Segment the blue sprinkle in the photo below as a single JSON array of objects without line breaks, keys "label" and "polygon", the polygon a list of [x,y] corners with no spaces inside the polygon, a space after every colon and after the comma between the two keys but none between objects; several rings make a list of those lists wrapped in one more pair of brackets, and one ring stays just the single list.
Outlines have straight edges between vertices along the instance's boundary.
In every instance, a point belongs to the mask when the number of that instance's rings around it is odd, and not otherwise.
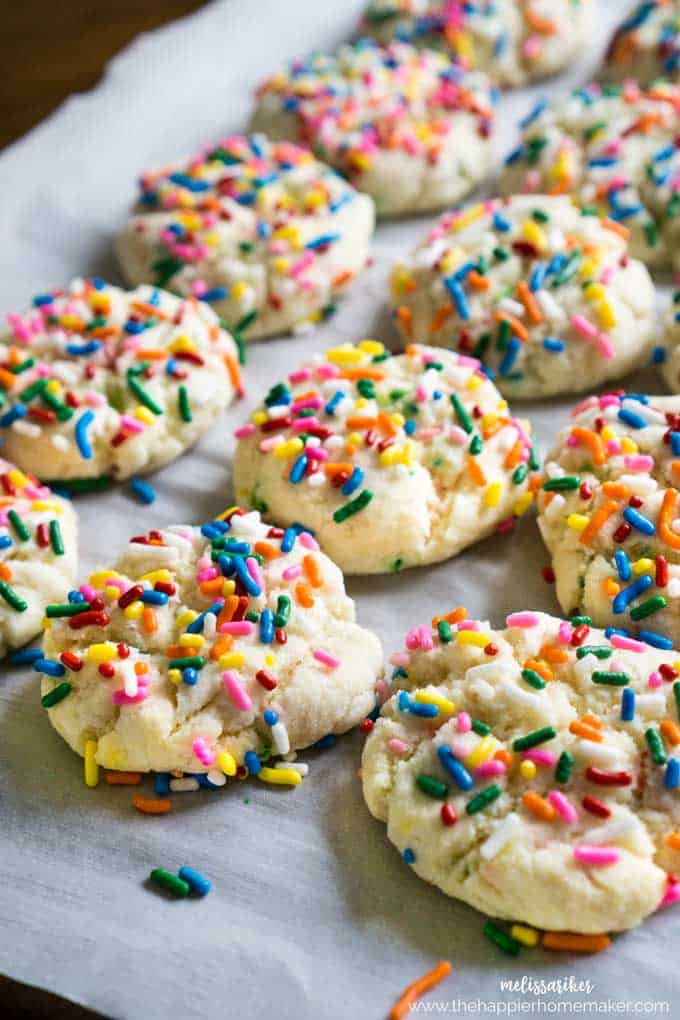
[{"label": "blue sprinkle", "polygon": [[621,408],[618,412],[618,419],[636,429],[642,429],[646,427],[648,423],[642,416],[627,408]]},{"label": "blue sprinkle", "polygon": [[410,865],[414,863],[416,859],[415,852],[410,848],[406,848],[403,852],[403,859],[406,863]]},{"label": "blue sprinkle", "polygon": [[325,413],[330,416],[333,416],[336,408],[343,399],[345,395],[343,391],[337,390],[333,395],[326,405],[325,408]]},{"label": "blue sprinkle", "polygon": [[544,263],[537,263],[532,272],[530,279],[530,291],[535,292],[541,289],[548,273],[548,265]]},{"label": "blue sprinkle", "polygon": [[547,107],[547,101],[544,97],[540,97],[536,102],[530,113],[520,120],[519,125],[521,129],[525,129],[527,127],[535,120],[536,120]]},{"label": "blue sprinkle", "polygon": [[521,145],[509,153],[504,162],[506,166],[512,165],[519,161],[524,155],[524,149]]},{"label": "blue sprinkle", "polygon": [[82,458],[88,460],[92,458],[93,454],[92,448],[86,431],[94,420],[94,413],[89,410],[82,414],[76,423],[75,428],[75,437],[78,448]]},{"label": "blue sprinkle", "polygon": [[298,456],[291,469],[289,475],[289,481],[293,484],[298,484],[304,476],[308,461],[308,457],[303,453]]},{"label": "blue sprinkle", "polygon": [[320,248],[326,247],[334,243],[340,239],[342,235],[335,233],[337,234],[329,234],[321,236],[308,242],[305,246],[306,249],[311,250],[316,250]]},{"label": "blue sprinkle", "polygon": [[680,783],[680,760],[672,757],[668,759],[664,773],[664,786],[668,789],[676,789]]},{"label": "blue sprinkle", "polygon": [[674,456],[680,456],[680,432],[673,431],[670,435],[671,450]]},{"label": "blue sprinkle", "polygon": [[142,503],[148,505],[154,502],[156,498],[155,492],[152,486],[148,483],[140,479],[133,479],[129,484],[130,489],[134,495],[138,497]]},{"label": "blue sprinkle", "polygon": [[276,712],[271,709],[266,709],[263,715],[264,721],[268,726],[274,726],[278,721],[278,716]]},{"label": "blue sprinkle", "polygon": [[604,632],[606,638],[609,639],[614,635],[618,635],[620,636],[629,638],[633,636],[630,630],[623,628],[619,628],[607,627]]},{"label": "blue sprinkle", "polygon": [[86,600],[84,595],[79,591],[74,589],[68,592],[68,602],[73,604],[78,603],[85,602]]},{"label": "blue sprinkle", "polygon": [[650,536],[656,534],[656,526],[652,521],[645,517],[632,507],[626,507],[622,515],[625,520],[634,528],[644,534]]},{"label": "blue sprinkle", "polygon": [[193,869],[187,866],[182,866],[178,872],[178,877],[188,884],[192,893],[198,896],[206,896],[211,890],[212,886],[209,880]]},{"label": "blue sprinkle", "polygon": [[251,552],[251,545],[247,542],[238,540],[230,537],[224,544],[224,548],[229,554],[242,555],[249,555]]},{"label": "blue sprinkle", "polygon": [[625,687],[622,692],[621,703],[621,720],[628,722],[633,720],[635,715],[635,691],[630,687]]},{"label": "blue sprinkle", "polygon": [[199,676],[198,672],[195,668],[191,667],[186,667],[183,671],[183,682],[190,686],[194,686],[198,682]]},{"label": "blue sprinkle", "polygon": [[60,662],[53,660],[43,658],[39,658],[33,662],[33,668],[36,672],[45,674],[54,677],[61,677],[65,675],[66,671],[66,667]]},{"label": "blue sprinkle", "polygon": [[94,353],[102,347],[101,341],[96,340],[92,340],[83,344],[73,343],[67,344],[65,349],[68,354],[74,356],[86,356]]},{"label": "blue sprinkle", "polygon": [[672,640],[655,632],[642,629],[638,634],[639,640],[660,650],[669,651],[673,649],[673,644]]},{"label": "blue sprinkle", "polygon": [[470,311],[466,295],[462,286],[455,276],[451,276],[444,279],[444,284],[452,298],[459,316],[465,321],[470,318]]},{"label": "blue sprinkle", "polygon": [[403,428],[407,435],[412,435],[416,432],[417,425],[414,419],[407,419],[403,427]]},{"label": "blue sprinkle", "polygon": [[313,745],[316,750],[325,750],[334,747],[337,743],[337,737],[333,734],[327,734]]},{"label": "blue sprinkle", "polygon": [[614,560],[619,578],[621,581],[629,581],[632,572],[630,562],[625,551],[619,548],[614,555]]},{"label": "blue sprinkle", "polygon": [[10,547],[14,544],[12,538],[8,535],[0,535],[0,550],[2,550]]},{"label": "blue sprinkle", "polygon": [[223,287],[215,287],[206,291],[201,295],[200,300],[207,302],[212,302],[222,300],[227,297],[227,290]]},{"label": "blue sprinkle", "polygon": [[192,621],[185,628],[188,633],[201,633],[203,630],[206,616],[211,613],[217,615],[222,608],[224,603],[221,600],[216,602]]},{"label": "blue sprinkle", "polygon": [[165,592],[153,590],[154,589],[146,589],[141,597],[141,600],[144,604],[158,606],[166,605],[168,603],[169,597]]},{"label": "blue sprinkle", "polygon": [[408,693],[405,691],[401,690],[398,695],[398,707],[400,711],[405,712],[410,711],[410,699]]},{"label": "blue sprinkle", "polygon": [[247,751],[244,756],[244,763],[248,771],[252,775],[257,776],[261,770],[262,766],[258,755],[253,751]]},{"label": "blue sprinkle", "polygon": [[362,483],[364,478],[364,472],[359,466],[355,466],[349,479],[341,486],[341,493],[346,496],[353,494]]},{"label": "blue sprinkle", "polygon": [[499,212],[495,212],[493,216],[493,225],[496,230],[504,233],[508,232],[511,228],[510,222],[502,216]]},{"label": "blue sprinkle", "polygon": [[170,780],[170,774],[165,772],[156,773],[154,786],[155,792],[158,797],[167,797],[170,792],[169,782]]},{"label": "blue sprinkle", "polygon": [[613,600],[612,609],[615,614],[623,613],[631,602],[653,585],[654,581],[653,577],[647,573],[639,577],[634,583],[620,591]]},{"label": "blue sprinkle", "polygon": [[16,421],[26,416],[27,412],[26,406],[22,403],[18,402],[10,410],[0,417],[0,427],[9,427]]},{"label": "blue sprinkle", "polygon": [[11,661],[13,665],[32,665],[44,657],[41,649],[25,649],[14,653],[11,657]]},{"label": "blue sprinkle", "polygon": [[260,618],[260,640],[265,644],[269,644],[273,641],[274,635],[274,614],[271,609],[267,608],[262,611]]},{"label": "blue sprinkle", "polygon": [[546,338],[543,342],[544,348],[554,353],[561,353],[565,348],[564,342],[556,338]]},{"label": "blue sprinkle", "polygon": [[652,364],[661,364],[665,362],[666,358],[666,351],[665,347],[661,345],[658,345],[653,348],[652,357]]},{"label": "blue sprinkle", "polygon": [[281,552],[287,553],[291,551],[295,544],[297,536],[297,530],[293,527],[289,527],[285,529],[283,537],[281,541]]},{"label": "blue sprinkle", "polygon": [[228,577],[232,576],[235,571],[234,559],[228,555],[220,554],[217,561],[223,576]]},{"label": "blue sprinkle", "polygon": [[249,572],[245,561],[239,557],[234,560],[235,571],[238,577],[246,591],[250,596],[257,597],[260,595],[262,590],[260,586],[252,577]]},{"label": "blue sprinkle", "polygon": [[474,785],[474,780],[463,764],[456,759],[448,745],[443,744],[439,746],[437,751],[440,762],[445,770],[447,771],[459,788],[463,791],[470,791]]},{"label": "blue sprinkle", "polygon": [[512,336],[509,341],[506,350],[499,366],[498,371],[500,376],[507,376],[512,370],[521,346],[520,340],[516,337]]},{"label": "blue sprinkle", "polygon": [[619,162],[618,157],[597,157],[588,161],[588,167],[593,168],[603,167],[602,168],[614,166]]}]

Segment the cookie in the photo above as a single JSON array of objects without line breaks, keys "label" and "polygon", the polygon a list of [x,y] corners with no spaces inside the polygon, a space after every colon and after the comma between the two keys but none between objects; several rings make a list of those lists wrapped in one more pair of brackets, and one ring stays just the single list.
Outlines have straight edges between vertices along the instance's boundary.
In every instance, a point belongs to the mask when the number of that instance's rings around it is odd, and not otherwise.
[{"label": "cookie", "polygon": [[361,770],[365,799],[372,814],[387,824],[387,836],[420,877],[489,915],[555,931],[598,933],[630,929],[659,907],[680,899],[680,884],[675,876],[680,862],[680,790],[678,652],[662,652],[614,633],[610,638],[584,621],[566,622],[538,612],[511,613],[503,631],[466,618],[462,609],[409,632],[405,651],[394,656],[400,690],[385,704],[365,746]]},{"label": "cookie", "polygon": [[675,255],[678,237],[680,158],[676,145],[679,123],[680,85],[660,83],[644,91],[632,80],[623,85],[604,88],[595,82],[549,105],[540,99],[521,123],[521,143],[508,157],[499,185],[502,194],[531,193],[572,194],[577,200],[630,231],[629,253],[651,266],[680,265],[680,256]]},{"label": "cookie", "polygon": [[357,188],[373,197],[378,215],[391,216],[441,209],[464,198],[491,169],[495,94],[484,74],[459,69],[448,56],[429,50],[420,51],[405,43],[395,42],[383,47],[369,39],[341,47],[335,56],[315,52],[305,60],[295,61],[266,80],[257,91],[258,104],[251,125],[274,138],[292,138],[309,146],[317,156],[338,169]]},{"label": "cookie", "polygon": [[680,290],[673,295],[673,302],[666,312],[665,321],[665,328],[663,342],[655,352],[655,358],[658,362],[663,377],[670,390],[674,393],[680,393]]},{"label": "cookie", "polygon": [[587,0],[502,0],[478,3],[447,2],[443,0],[370,0],[359,30],[384,42],[394,38],[443,50],[464,67],[481,69],[503,86],[518,86],[557,73],[577,60],[587,46],[592,22],[592,4]]},{"label": "cookie", "polygon": [[238,445],[234,460],[234,483],[238,500],[289,526],[298,520],[313,531],[325,552],[349,574],[385,573],[449,558],[497,529],[512,530],[514,516],[525,512],[532,500],[527,481],[533,461],[530,423],[513,417],[505,401],[474,359],[412,344],[404,355],[391,356],[379,342],[367,340],[354,345],[344,344],[311,359],[271,389],[249,423],[237,431]]},{"label": "cookie", "polygon": [[72,281],[68,288],[36,295],[30,311],[9,314],[7,332],[0,333],[0,439],[5,453],[23,469],[53,480],[91,480],[109,476],[118,479],[153,470],[177,458],[212,426],[242,386],[235,343],[208,305],[193,298],[183,300],[148,285],[128,292],[94,279]]},{"label": "cookie", "polygon": [[491,201],[447,212],[409,259],[396,264],[390,278],[395,321],[403,337],[458,350],[462,354],[480,358],[507,397],[542,397],[590,389],[609,379],[619,377],[646,361],[655,329],[654,289],[645,266],[627,256],[626,228],[575,206],[567,197],[539,195]]},{"label": "cookie", "polygon": [[605,74],[608,79],[620,81],[631,78],[645,85],[659,78],[677,80],[680,75],[680,3],[674,0],[646,0],[637,5],[615,31],[605,56]]},{"label": "cookie", "polygon": [[265,526],[258,515],[235,509],[200,527],[174,526],[133,537],[115,567],[99,569],[80,589],[77,602],[54,614],[44,639],[45,660],[34,667],[42,673],[42,695],[51,723],[77,753],[84,755],[87,741],[96,741],[95,763],[116,770],[204,773],[214,768],[231,774],[239,765],[256,775],[267,760],[354,727],[375,705],[375,685],[383,670],[379,639],[356,624],[354,603],[346,596],[341,571],[321,552],[309,532]]},{"label": "cookie", "polygon": [[617,394],[589,397],[575,410],[571,424],[559,434],[556,446],[546,459],[544,485],[538,495],[539,527],[552,558],[558,600],[565,612],[582,611],[598,625],[616,628],[667,650],[680,642],[680,533],[678,529],[680,473],[680,398]]},{"label": "cookie", "polygon": [[259,135],[228,137],[204,149],[185,163],[146,172],[140,179],[140,199],[115,245],[126,277],[133,283],[154,282],[175,292],[207,300],[239,339],[251,340],[295,329],[304,329],[334,309],[334,303],[365,264],[375,221],[372,200],[358,193],[334,171],[316,160],[308,151],[289,142],[271,142]]},{"label": "cookie", "polygon": [[69,502],[53,494],[50,489],[6,460],[0,458],[0,659],[10,650],[22,646],[40,631],[47,604],[65,601],[77,570],[77,518]]}]

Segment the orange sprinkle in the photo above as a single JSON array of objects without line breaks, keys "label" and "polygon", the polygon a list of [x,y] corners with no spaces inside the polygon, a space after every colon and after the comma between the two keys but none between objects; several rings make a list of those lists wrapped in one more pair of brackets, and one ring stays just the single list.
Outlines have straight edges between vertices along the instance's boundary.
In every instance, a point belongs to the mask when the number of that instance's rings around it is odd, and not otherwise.
[{"label": "orange sprinkle", "polygon": [[407,987],[390,1011],[389,1020],[402,1020],[410,1011],[411,1004],[426,992],[433,988],[451,972],[451,964],[447,961],[442,960],[431,970],[416,980]]},{"label": "orange sprinkle", "polygon": [[500,761],[504,763],[509,768],[513,760],[512,754],[508,750],[501,748],[495,752],[493,756],[494,760]]},{"label": "orange sprinkle", "polygon": [[510,470],[518,465],[524,446],[522,440],[517,440],[517,441],[506,456],[504,463],[504,469]]},{"label": "orange sprinkle", "polygon": [[223,577],[218,577],[213,579],[202,581],[200,584],[200,588],[203,593],[209,595],[218,594],[222,591]]},{"label": "orange sprinkle", "polygon": [[571,435],[579,443],[588,446],[591,452],[594,463],[598,465],[604,464],[607,458],[603,443],[600,436],[595,431],[578,426],[574,426],[571,431]]},{"label": "orange sprinkle", "polygon": [[536,817],[544,821],[552,821],[556,816],[556,809],[551,803],[539,795],[532,791],[526,791],[523,796],[522,802],[524,807]]},{"label": "orange sprinkle", "polygon": [[622,500],[630,498],[631,493],[630,489],[624,484],[619,482],[604,482],[602,488],[604,494],[612,498]]},{"label": "orange sprinkle", "polygon": [[444,323],[450,316],[452,314],[453,308],[451,304],[447,302],[439,308],[432,318],[430,322],[429,330],[431,334],[438,332]]},{"label": "orange sprinkle", "polygon": [[599,507],[591,517],[589,522],[583,530],[579,538],[580,543],[589,545],[609,518],[618,510],[618,505],[616,502],[609,500]]},{"label": "orange sprinkle", "polygon": [[676,746],[680,744],[680,728],[674,721],[667,719],[662,721],[659,728],[661,733],[665,740],[673,746]]},{"label": "orange sprinkle", "polygon": [[528,284],[523,280],[519,280],[516,289],[518,299],[524,306],[530,321],[534,324],[538,324],[542,322],[544,317],[539,305],[529,288]]},{"label": "orange sprinkle", "polygon": [[523,12],[525,20],[528,26],[535,32],[542,35],[553,35],[557,34],[557,26],[554,21],[536,12],[532,7],[530,3],[525,3],[523,6]]},{"label": "orange sprinkle", "polygon": [[263,556],[266,560],[271,560],[280,556],[280,550],[267,541],[259,540],[254,544],[254,551]]},{"label": "orange sprinkle", "polygon": [[167,646],[165,654],[169,658],[179,658],[187,656],[193,656],[198,654],[198,649],[192,646],[190,647],[178,644],[172,644]]},{"label": "orange sprinkle", "polygon": [[380,412],[377,417],[377,423],[381,431],[389,436],[394,436],[399,432],[398,428],[392,420],[389,415],[384,412]]},{"label": "orange sprinkle", "polygon": [[0,386],[8,390],[15,386],[18,378],[11,372],[1,367],[0,368]]},{"label": "orange sprinkle", "polygon": [[540,650],[539,654],[541,658],[558,665],[568,662],[568,656],[567,652],[555,645],[545,645]]},{"label": "orange sprinkle", "polygon": [[530,657],[524,664],[524,668],[531,669],[537,673],[547,682],[553,679],[554,675],[552,671],[542,663]]},{"label": "orange sprinkle", "polygon": [[106,781],[111,785],[138,785],[142,780],[142,772],[110,771],[106,770],[105,775]]},{"label": "orange sprinkle", "polygon": [[582,721],[572,721],[569,726],[569,731],[573,734],[582,737],[583,739],[598,743],[603,741],[603,736],[598,730],[586,724]]},{"label": "orange sprinkle", "polygon": [[225,353],[224,359],[228,372],[231,383],[235,390],[239,393],[243,393],[243,386],[241,372],[237,359],[230,353]]},{"label": "orange sprinkle", "polygon": [[353,415],[346,418],[346,428],[353,430],[366,430],[377,427],[378,422],[377,417],[357,415]]},{"label": "orange sprinkle", "polygon": [[603,217],[601,220],[601,225],[606,229],[618,235],[623,239],[628,240],[630,236],[630,230],[622,224],[607,217]]},{"label": "orange sprinkle", "polygon": [[467,470],[475,484],[479,487],[482,487],[486,485],[486,478],[483,471],[474,457],[469,457],[467,461]]},{"label": "orange sprinkle", "polygon": [[488,290],[492,284],[489,278],[479,273],[475,270],[471,270],[467,275],[466,279],[468,284],[475,290],[484,291]]},{"label": "orange sprinkle", "polygon": [[347,368],[340,373],[340,378],[352,381],[363,379],[369,379],[375,381],[382,381],[384,378],[384,372],[379,369],[367,367]]},{"label": "orange sprinkle", "polygon": [[131,301],[131,307],[136,311],[161,320],[167,320],[168,316],[157,308],[157,307],[139,300]]},{"label": "orange sprinkle", "polygon": [[657,524],[658,533],[662,540],[673,549],[680,549],[680,536],[673,530],[672,525],[676,508],[676,504],[678,493],[676,489],[672,488],[666,490],[663,497]]},{"label": "orange sprinkle", "polygon": [[236,610],[239,604],[239,597],[235,595],[228,595],[224,604],[218,615],[216,622],[216,626],[218,631],[222,624],[231,621]]},{"label": "orange sprinkle", "polygon": [[585,714],[581,717],[581,721],[592,727],[596,729],[601,730],[603,725],[600,718],[591,714]]},{"label": "orange sprinkle", "polygon": [[301,582],[296,585],[295,590],[296,601],[305,608],[311,608],[314,604],[314,600],[310,588],[304,583]]},{"label": "orange sprinkle", "polygon": [[10,567],[4,563],[0,563],[0,579],[8,582],[11,581],[13,576]]},{"label": "orange sprinkle", "polygon": [[457,607],[447,615],[437,616],[432,619],[432,626],[435,630],[440,621],[445,621],[451,624],[456,624],[466,619],[468,615],[467,610],[463,607]]},{"label": "orange sprinkle", "polygon": [[680,850],[680,832],[675,831],[669,834],[666,838],[666,845],[670,848],[676,850]]},{"label": "orange sprinkle", "polygon": [[608,935],[604,934],[586,935],[563,932],[544,932],[542,942],[543,947],[548,949],[592,953],[600,952],[609,947],[611,941]]},{"label": "orange sprinkle", "polygon": [[148,634],[154,633],[158,627],[156,615],[153,609],[149,606],[145,606],[142,615],[142,621],[145,632]]},{"label": "orange sprinkle", "polygon": [[495,312],[494,317],[495,321],[499,322],[504,320],[508,322],[513,332],[521,342],[526,342],[530,339],[528,331],[521,321],[515,316],[503,310]]},{"label": "orange sprinkle", "polygon": [[152,799],[141,796],[134,796],[132,802],[134,807],[141,813],[155,815],[168,814],[171,810],[171,801],[168,799]]},{"label": "orange sprinkle", "polygon": [[324,466],[324,472],[328,478],[332,478],[340,474],[346,474],[351,475],[353,468],[353,464],[346,462],[333,462],[329,463],[327,462]]},{"label": "orange sprinkle", "polygon": [[228,634],[223,634],[218,636],[211,649],[210,654],[210,658],[214,660],[219,660],[220,656],[228,652],[231,648],[233,644],[233,637]]},{"label": "orange sprinkle", "polygon": [[164,360],[167,356],[167,351],[162,349],[146,348],[141,348],[136,351],[135,356],[136,360]]},{"label": "orange sprinkle", "polygon": [[311,585],[316,588],[322,587],[324,582],[317,559],[311,554],[306,554],[303,559],[303,569]]},{"label": "orange sprinkle", "polygon": [[412,313],[409,307],[403,305],[396,308],[396,316],[399,322],[401,328],[408,338],[411,339],[413,335]]},{"label": "orange sprinkle", "polygon": [[604,578],[603,587],[606,595],[611,598],[615,597],[621,589],[621,586],[612,578]]}]

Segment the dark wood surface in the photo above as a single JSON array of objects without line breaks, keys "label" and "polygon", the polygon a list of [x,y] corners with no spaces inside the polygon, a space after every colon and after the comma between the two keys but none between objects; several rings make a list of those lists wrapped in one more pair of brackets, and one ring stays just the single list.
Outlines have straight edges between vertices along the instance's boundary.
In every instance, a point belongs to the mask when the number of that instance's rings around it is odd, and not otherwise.
[{"label": "dark wood surface", "polygon": [[[100,78],[106,64],[113,55],[141,32],[148,31],[204,6],[205,0],[56,0],[10,0],[3,4],[0,36],[0,149],[17,139],[51,112],[70,94],[91,89]],[[58,997],[0,975],[0,1014],[4,1020],[98,1020],[99,1015]]]}]

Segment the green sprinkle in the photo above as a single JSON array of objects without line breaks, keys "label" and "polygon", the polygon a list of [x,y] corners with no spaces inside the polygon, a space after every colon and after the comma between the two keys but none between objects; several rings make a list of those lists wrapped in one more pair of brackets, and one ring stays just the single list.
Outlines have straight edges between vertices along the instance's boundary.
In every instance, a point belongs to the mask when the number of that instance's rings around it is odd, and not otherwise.
[{"label": "green sprinkle", "polygon": [[63,540],[59,523],[57,519],[51,519],[49,526],[50,539],[53,551],[56,556],[60,556],[64,555],[64,547]]},{"label": "green sprinkle", "polygon": [[41,703],[44,708],[50,708],[57,704],[69,695],[72,689],[72,684],[67,681],[63,681],[46,694],[41,699]]},{"label": "green sprinkle", "polygon": [[644,230],[647,242],[650,248],[652,248],[656,246],[658,242],[658,230],[656,224],[652,219],[644,225]]},{"label": "green sprinkle", "polygon": [[253,310],[242,318],[237,324],[235,328],[237,333],[243,333],[254,323],[258,316],[258,311]]},{"label": "green sprinkle", "polygon": [[621,672],[595,671],[592,675],[592,679],[594,683],[604,685],[622,687],[628,685],[630,678],[627,673]]},{"label": "green sprinkle", "polygon": [[668,204],[666,210],[666,215],[669,217],[673,217],[677,214],[680,209],[680,193],[676,193],[671,199]]},{"label": "green sprinkle", "polygon": [[526,668],[522,670],[522,677],[530,686],[538,690],[544,689],[546,685],[545,681],[542,678],[535,670]]},{"label": "green sprinkle", "polygon": [[333,515],[333,520],[337,523],[342,523],[348,518],[364,509],[371,501],[373,497],[372,491],[368,489],[364,489],[357,498],[344,505],[336,510]]},{"label": "green sprinkle", "polygon": [[254,611],[249,611],[245,613],[244,618],[246,620],[253,623],[257,623],[259,620],[259,614]]},{"label": "green sprinkle", "polygon": [[525,751],[555,738],[557,734],[553,726],[547,726],[532,732],[515,740],[512,746],[514,751]]},{"label": "green sprinkle", "polygon": [[676,681],[673,685],[673,692],[675,700],[676,706],[676,711],[680,720],[680,681]]},{"label": "green sprinkle", "polygon": [[492,253],[495,258],[499,261],[506,261],[510,256],[509,252],[505,249],[501,247],[495,247]]},{"label": "green sprinkle", "polygon": [[450,400],[460,426],[466,433],[470,434],[473,430],[473,423],[469,414],[463,405],[460,399],[456,393],[450,394]]},{"label": "green sprinkle", "polygon": [[112,480],[110,476],[102,476],[98,478],[77,478],[69,479],[63,482],[54,482],[63,491],[74,493],[82,493],[96,491],[103,491],[111,486]]},{"label": "green sprinkle", "polygon": [[43,378],[42,377],[20,391],[19,396],[22,401],[27,402],[43,392],[47,385],[47,379]]},{"label": "green sprinkle", "polygon": [[483,447],[483,443],[481,437],[476,435],[472,440],[469,447],[469,451],[470,455],[475,456],[479,455],[481,452]]},{"label": "green sprinkle", "polygon": [[15,509],[10,509],[7,516],[18,538],[23,541],[29,540],[31,536],[31,532],[24,523]]},{"label": "green sprinkle", "polygon": [[440,620],[437,625],[438,633],[441,643],[449,643],[452,639],[452,630],[450,624],[445,620]]},{"label": "green sprinkle", "polygon": [[523,483],[527,477],[528,473],[528,466],[525,464],[520,464],[515,470],[512,476],[512,482],[515,486]]},{"label": "green sprinkle", "polygon": [[499,321],[497,342],[496,345],[498,351],[505,351],[511,334],[510,324],[507,319],[504,318]]},{"label": "green sprinkle", "polygon": [[662,741],[658,731],[651,727],[645,731],[645,737],[653,760],[655,764],[660,765],[664,764],[667,759]]},{"label": "green sprinkle", "polygon": [[540,463],[537,449],[533,444],[530,451],[529,463],[529,467],[533,470],[539,470]]},{"label": "green sprinkle", "polygon": [[285,627],[289,621],[291,610],[291,599],[286,595],[279,595],[277,603],[277,610],[274,617],[274,624],[275,628],[280,629]]},{"label": "green sprinkle", "polygon": [[416,778],[416,784],[421,791],[427,795],[435,799],[445,799],[448,793],[448,788],[447,784],[427,774],[419,774]]},{"label": "green sprinkle", "polygon": [[127,382],[130,389],[141,404],[148,408],[154,415],[161,415],[163,410],[141,384],[134,374],[128,369],[127,378]]},{"label": "green sprinkle", "polygon": [[29,606],[7,582],[0,580],[0,596],[15,610],[19,612],[24,612]]},{"label": "green sprinkle", "polygon": [[575,476],[565,476],[551,479],[545,482],[543,486],[544,491],[550,492],[557,491],[571,491],[579,488],[581,483],[579,478]]},{"label": "green sprinkle", "polygon": [[373,381],[369,379],[360,379],[357,383],[356,388],[360,395],[367,399],[373,399],[376,395],[375,385]]},{"label": "green sprinkle", "polygon": [[171,257],[166,257],[160,259],[153,263],[152,270],[156,276],[156,282],[158,286],[162,288],[166,286],[174,275],[183,267],[183,262],[179,259]]},{"label": "green sprinkle", "polygon": [[479,720],[472,720],[471,725],[472,730],[478,735],[483,736],[488,735],[491,731],[491,727],[487,724]]},{"label": "green sprinkle", "polygon": [[41,398],[49,407],[55,411],[59,421],[64,422],[70,419],[74,413],[73,409],[66,405],[46,387],[41,392]]},{"label": "green sprinkle", "polygon": [[35,365],[35,358],[29,357],[23,361],[11,367],[10,370],[13,374],[17,375],[21,374],[31,368]]},{"label": "green sprinkle", "polygon": [[472,356],[480,360],[482,360],[488,348],[491,338],[490,332],[486,332],[481,335],[472,352]]},{"label": "green sprinkle", "polygon": [[520,943],[509,935],[499,927],[489,920],[484,924],[483,933],[486,938],[497,946],[508,955],[517,956],[520,950]]},{"label": "green sprinkle", "polygon": [[571,617],[570,621],[573,627],[577,627],[583,625],[590,627],[592,624],[592,619],[590,616],[582,615],[575,615]]},{"label": "green sprinkle", "polygon": [[573,756],[567,751],[563,751],[560,755],[556,766],[555,773],[556,781],[563,784],[569,781],[574,762]]},{"label": "green sprinkle", "polygon": [[471,815],[476,813],[489,805],[502,795],[502,788],[497,784],[492,784],[469,801],[466,806],[466,813]]},{"label": "green sprinkle", "polygon": [[532,217],[536,222],[540,223],[544,223],[549,222],[550,218],[549,214],[543,210],[539,208],[532,210]]},{"label": "green sprinkle", "polygon": [[174,874],[162,868],[156,868],[151,871],[150,876],[150,880],[156,884],[179,898],[184,898],[188,896],[190,891],[190,887],[188,883]]},{"label": "green sprinkle", "polygon": [[89,610],[90,604],[85,602],[50,604],[46,606],[45,612],[46,618],[57,618],[75,616],[85,611]]},{"label": "green sprinkle", "polygon": [[191,668],[202,669],[205,664],[205,658],[198,656],[189,656],[169,660],[168,667],[170,669],[178,669]]},{"label": "green sprinkle", "polygon": [[192,412],[188,392],[185,385],[181,385],[178,390],[178,405],[180,416],[185,423],[188,423],[192,421]]},{"label": "green sprinkle", "polygon": [[657,612],[666,607],[667,601],[664,596],[658,594],[649,598],[639,605],[633,608],[630,612],[630,616],[631,620],[636,621],[643,619]]},{"label": "green sprinkle", "polygon": [[590,646],[584,645],[577,648],[577,658],[581,659],[590,654],[599,659],[605,659],[610,658],[613,653],[611,648],[604,646]]}]

